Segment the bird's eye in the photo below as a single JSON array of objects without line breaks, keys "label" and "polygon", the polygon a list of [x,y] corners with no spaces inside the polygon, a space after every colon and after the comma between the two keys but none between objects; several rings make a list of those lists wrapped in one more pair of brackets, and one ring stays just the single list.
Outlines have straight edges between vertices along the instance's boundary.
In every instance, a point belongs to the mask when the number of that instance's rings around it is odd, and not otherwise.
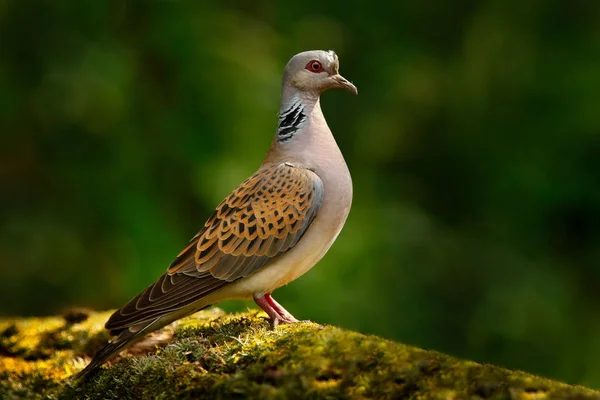
[{"label": "bird's eye", "polygon": [[316,73],[323,72],[324,70],[321,63],[319,61],[313,60],[307,64],[305,68],[310,71]]}]

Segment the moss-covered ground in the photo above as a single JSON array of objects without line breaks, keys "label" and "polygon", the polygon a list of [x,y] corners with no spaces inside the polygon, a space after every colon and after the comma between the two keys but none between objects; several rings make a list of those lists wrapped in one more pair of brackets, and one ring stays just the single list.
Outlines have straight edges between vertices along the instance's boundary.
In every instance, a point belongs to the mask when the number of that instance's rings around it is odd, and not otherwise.
[{"label": "moss-covered ground", "polygon": [[456,359],[433,351],[428,351],[334,327],[310,323],[282,326],[272,329],[259,312],[226,315],[218,309],[211,309],[182,320],[103,368],[77,383],[67,378],[82,369],[90,358],[109,338],[102,326],[110,314],[73,310],[60,317],[0,320],[0,399],[53,399],[123,399],[132,398],[155,399],[218,398],[226,399],[245,398],[268,399],[320,398],[395,399],[407,398],[458,399],[600,399],[600,393],[586,388],[572,386],[520,372]]}]

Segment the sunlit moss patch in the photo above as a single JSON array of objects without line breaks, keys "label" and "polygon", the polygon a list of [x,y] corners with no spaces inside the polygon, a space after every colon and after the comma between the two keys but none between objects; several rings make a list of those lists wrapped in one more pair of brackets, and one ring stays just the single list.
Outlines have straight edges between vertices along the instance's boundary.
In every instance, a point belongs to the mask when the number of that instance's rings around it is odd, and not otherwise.
[{"label": "sunlit moss patch", "polygon": [[110,313],[80,312],[59,317],[0,320],[0,398],[51,398],[60,399],[83,398],[113,399],[136,398],[261,398],[407,398],[542,399],[567,398],[600,399],[600,393],[580,387],[575,387],[524,373],[452,358],[445,355],[334,327],[308,323],[281,326],[272,330],[263,314],[256,311],[226,316],[220,309],[211,309],[182,320],[174,325],[174,334],[168,336],[168,344],[144,350],[144,356],[123,356],[81,381],[75,382],[66,378],[84,367],[92,354],[109,339],[102,327]]}]

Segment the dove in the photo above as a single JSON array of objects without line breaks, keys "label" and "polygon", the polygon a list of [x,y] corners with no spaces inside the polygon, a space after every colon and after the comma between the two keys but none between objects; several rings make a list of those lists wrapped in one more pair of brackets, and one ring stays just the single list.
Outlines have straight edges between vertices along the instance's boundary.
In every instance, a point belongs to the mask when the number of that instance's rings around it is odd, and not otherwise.
[{"label": "dove", "polygon": [[89,364],[73,378],[80,379],[148,334],[186,316],[225,300],[234,299],[251,299],[266,312],[273,326],[299,322],[294,316],[272,298],[272,292],[303,275],[322,259],[339,234],[350,211],[353,191],[351,176],[342,154],[327,124],[320,106],[320,95],[329,88],[343,88],[357,95],[357,88],[339,74],[339,57],[332,51],[315,50],[299,53],[290,59],[284,70],[277,130],[264,160],[257,171],[235,189],[220,203],[201,229],[177,256],[162,276],[111,316],[104,326],[115,337],[95,355]]}]

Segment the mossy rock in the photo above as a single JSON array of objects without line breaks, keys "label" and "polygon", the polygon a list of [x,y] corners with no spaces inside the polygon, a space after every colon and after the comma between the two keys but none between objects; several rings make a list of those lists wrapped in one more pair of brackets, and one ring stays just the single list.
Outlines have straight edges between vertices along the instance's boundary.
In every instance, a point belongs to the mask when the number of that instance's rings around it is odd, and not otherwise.
[{"label": "mossy rock", "polygon": [[272,329],[259,311],[226,316],[220,309],[210,309],[180,321],[141,344],[110,365],[76,383],[67,378],[84,367],[93,353],[109,339],[102,327],[111,312],[72,311],[61,317],[10,319],[0,321],[0,399],[69,399],[78,398],[101,399],[153,398],[164,399],[206,398],[247,398],[270,399],[319,398],[399,399],[406,398],[462,399],[600,399],[600,393],[586,388],[568,385],[525,373],[453,358],[433,351],[428,351],[335,327],[309,323],[282,326]]}]

